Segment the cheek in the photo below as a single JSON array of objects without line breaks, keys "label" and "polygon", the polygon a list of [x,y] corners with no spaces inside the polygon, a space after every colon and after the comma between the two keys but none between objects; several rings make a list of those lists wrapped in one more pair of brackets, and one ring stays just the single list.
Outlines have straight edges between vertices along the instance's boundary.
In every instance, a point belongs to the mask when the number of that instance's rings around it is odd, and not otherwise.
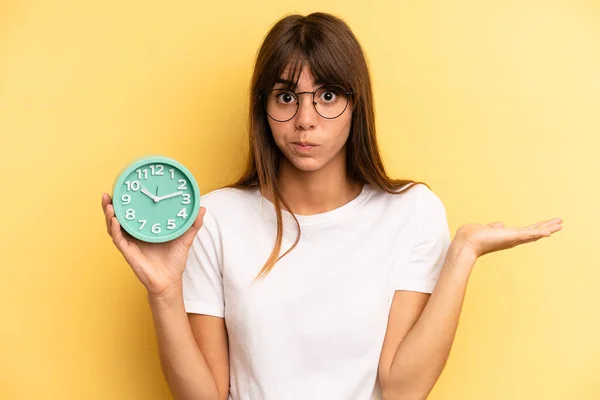
[{"label": "cheek", "polygon": [[287,133],[289,129],[291,129],[293,133],[293,125],[291,128],[283,126],[281,126],[285,124],[280,124],[277,126],[273,126],[275,125],[270,123],[271,131],[274,140],[278,147],[281,149],[285,146],[286,141],[290,140],[289,139]]},{"label": "cheek", "polygon": [[[344,146],[348,138],[351,125],[351,114],[345,118],[332,121],[322,121],[321,124],[313,135],[307,134],[309,140],[316,140],[321,146],[315,156],[328,158],[334,155]],[[292,120],[285,123],[276,123],[269,121],[271,132],[275,142],[279,149],[288,154],[290,150],[291,142],[298,139],[299,135]]]},{"label": "cheek", "polygon": [[350,123],[349,122],[343,123],[330,128],[329,132],[336,132],[326,140],[332,149],[338,150],[343,147],[346,143],[348,139],[350,130]]}]

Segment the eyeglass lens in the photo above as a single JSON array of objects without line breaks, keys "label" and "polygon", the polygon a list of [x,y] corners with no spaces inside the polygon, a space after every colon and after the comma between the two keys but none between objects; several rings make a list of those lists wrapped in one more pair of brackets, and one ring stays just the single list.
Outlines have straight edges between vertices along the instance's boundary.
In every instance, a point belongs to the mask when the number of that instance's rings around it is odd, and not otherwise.
[{"label": "eyeglass lens", "polygon": [[[330,85],[319,88],[314,95],[314,105],[315,109],[322,117],[330,119],[340,116],[346,108],[348,103],[348,96],[344,88],[337,86]],[[270,117],[278,121],[287,121],[294,117],[299,107],[299,99],[297,95],[289,89],[283,88],[271,90],[268,94],[266,101],[266,110]]]}]

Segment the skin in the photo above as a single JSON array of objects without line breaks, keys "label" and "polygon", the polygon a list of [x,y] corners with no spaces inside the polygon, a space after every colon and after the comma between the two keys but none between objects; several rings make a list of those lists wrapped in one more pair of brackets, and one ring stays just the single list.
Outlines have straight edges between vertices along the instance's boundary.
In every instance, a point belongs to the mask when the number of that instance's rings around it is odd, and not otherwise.
[{"label": "skin", "polygon": [[[507,228],[500,221],[485,225],[473,223],[461,225],[452,241],[437,284],[432,294],[397,290],[393,299],[379,365],[379,379],[385,399],[406,400],[426,399],[442,371],[447,360],[456,330],[469,276],[476,261],[480,256],[540,240],[562,229],[562,218],[535,223],[525,228]],[[141,242],[124,233],[115,217],[110,196],[103,192],[102,205],[108,234],[135,274],[145,287],[155,326],[161,365],[166,380],[175,399],[226,400],[228,396],[229,370],[227,335],[224,319],[197,314],[186,314],[183,304],[181,276],[185,268],[187,254],[195,236],[201,227],[205,210],[203,206],[191,230],[174,241],[156,244]],[[307,215],[325,212],[346,204],[360,193],[361,186],[346,177],[345,147],[351,125],[352,108],[351,103],[341,116],[330,121],[318,115],[309,100],[311,95],[301,95],[299,112],[288,122],[269,121],[275,141],[285,156],[280,171],[281,192],[296,214]],[[312,91],[317,88],[308,68],[302,70],[296,92]],[[313,149],[301,152],[293,142],[308,141],[317,144]],[[282,77],[287,78],[287,69]]]},{"label": "skin", "polygon": [[[352,113],[351,101],[343,114],[334,119],[322,118],[313,107],[310,94],[299,95],[300,107],[294,118],[285,122],[280,122],[267,118],[276,144],[285,156],[281,166],[279,179],[283,196],[289,203],[295,214],[308,215],[325,212],[341,206],[356,197],[362,189],[362,185],[350,181],[346,175],[346,144],[351,127]],[[315,91],[320,85],[315,85],[309,66],[305,66],[301,72],[295,92]],[[318,146],[306,151],[300,151],[294,142],[311,142]],[[287,80],[289,73],[289,68],[284,71],[282,77]],[[273,88],[284,88],[283,84],[279,83]]]}]

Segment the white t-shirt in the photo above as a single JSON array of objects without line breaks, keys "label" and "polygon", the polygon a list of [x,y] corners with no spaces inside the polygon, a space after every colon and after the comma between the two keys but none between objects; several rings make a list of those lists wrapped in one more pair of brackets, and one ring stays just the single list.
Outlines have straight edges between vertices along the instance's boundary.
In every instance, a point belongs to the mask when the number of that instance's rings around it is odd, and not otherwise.
[{"label": "white t-shirt", "polygon": [[[280,260],[263,280],[253,281],[273,250],[276,237],[276,219],[274,205],[256,190],[218,189],[203,196],[201,202],[207,209],[203,225],[193,243],[183,277],[184,301],[187,312],[224,317],[229,337],[230,367],[230,400],[365,400],[381,398],[377,376],[378,364],[394,291],[403,290],[431,293],[437,281],[450,241],[445,208],[438,196],[424,185],[419,184],[400,194],[390,194],[368,185],[350,202],[332,211],[310,216],[297,216],[301,226],[301,238],[296,248]],[[283,211],[284,231],[281,255],[294,243],[298,231],[290,213]]]}]

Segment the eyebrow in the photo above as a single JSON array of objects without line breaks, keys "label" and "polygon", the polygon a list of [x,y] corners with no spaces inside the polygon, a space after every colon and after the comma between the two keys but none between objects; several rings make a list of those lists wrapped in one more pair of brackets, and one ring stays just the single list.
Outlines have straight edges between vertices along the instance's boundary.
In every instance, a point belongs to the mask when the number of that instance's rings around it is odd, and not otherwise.
[{"label": "eyebrow", "polygon": [[[296,86],[293,81],[281,78],[278,78],[275,83],[276,84],[280,83],[286,85],[286,87],[291,88],[295,87]],[[326,84],[323,80],[319,79],[314,82],[315,87],[316,86],[318,86]]]}]

